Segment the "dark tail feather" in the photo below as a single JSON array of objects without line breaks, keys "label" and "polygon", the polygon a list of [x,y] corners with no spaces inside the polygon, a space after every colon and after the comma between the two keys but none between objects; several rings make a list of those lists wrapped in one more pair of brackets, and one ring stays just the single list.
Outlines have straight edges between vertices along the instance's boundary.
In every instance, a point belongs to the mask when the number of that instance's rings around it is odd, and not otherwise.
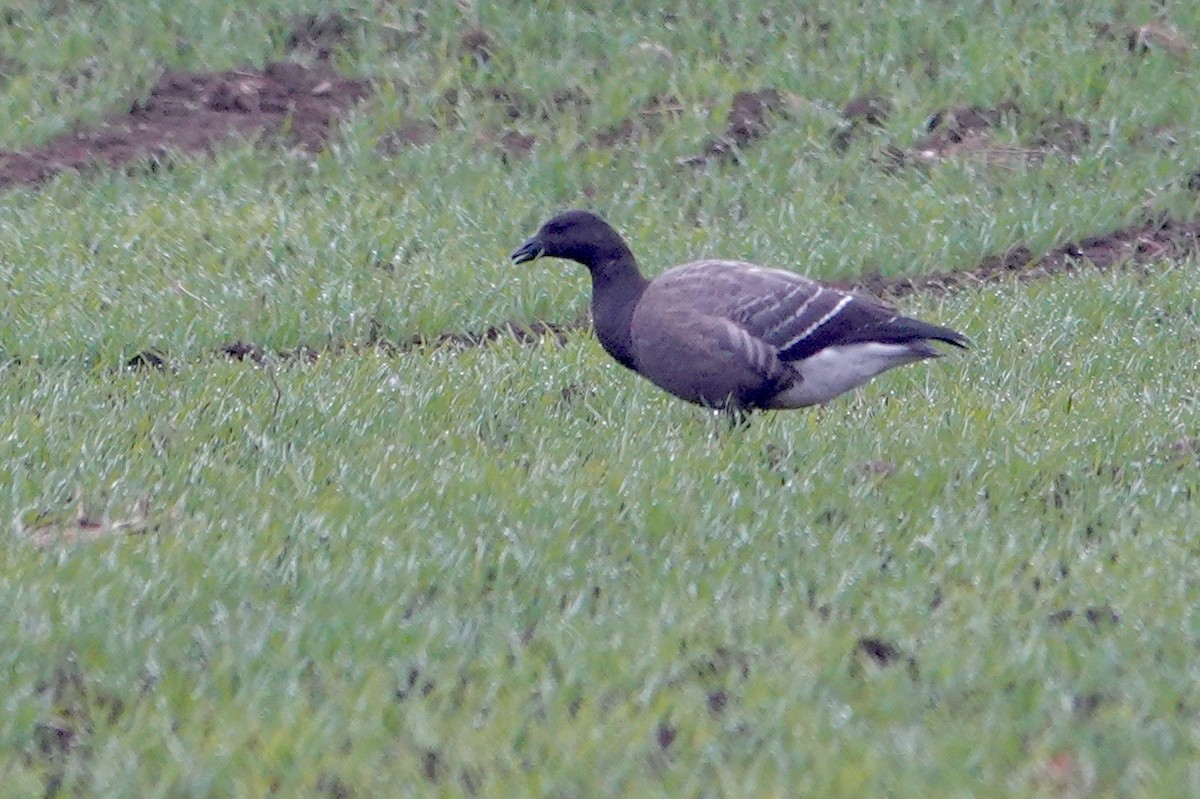
[{"label": "dark tail feather", "polygon": [[897,317],[882,326],[885,337],[897,343],[912,342],[923,340],[940,341],[967,350],[970,346],[970,341],[963,335],[952,329],[927,323],[916,319],[905,317]]},{"label": "dark tail feather", "polygon": [[944,353],[936,348],[930,345],[926,339],[918,339],[906,343],[906,347],[911,351],[915,359],[930,359],[943,357]]},{"label": "dark tail feather", "polygon": [[935,332],[927,337],[931,339],[947,343],[962,349],[969,349],[971,344],[969,340],[963,335],[949,328],[937,326],[927,325]]}]

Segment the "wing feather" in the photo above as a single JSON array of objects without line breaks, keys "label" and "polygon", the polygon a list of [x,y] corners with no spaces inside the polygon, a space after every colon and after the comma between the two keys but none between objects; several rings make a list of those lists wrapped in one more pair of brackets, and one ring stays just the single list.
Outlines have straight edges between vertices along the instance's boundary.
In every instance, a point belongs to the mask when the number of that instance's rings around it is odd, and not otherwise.
[{"label": "wing feather", "polygon": [[685,291],[694,302],[697,286],[703,286],[703,304],[712,314],[725,318],[774,351],[779,361],[784,364],[805,359],[828,347],[866,342],[905,343],[927,339],[937,339],[959,346],[966,346],[965,338],[953,331],[899,315],[889,306],[875,299],[832,288],[792,272],[736,261],[707,260],[687,264],[672,270],[659,279],[668,290]]}]

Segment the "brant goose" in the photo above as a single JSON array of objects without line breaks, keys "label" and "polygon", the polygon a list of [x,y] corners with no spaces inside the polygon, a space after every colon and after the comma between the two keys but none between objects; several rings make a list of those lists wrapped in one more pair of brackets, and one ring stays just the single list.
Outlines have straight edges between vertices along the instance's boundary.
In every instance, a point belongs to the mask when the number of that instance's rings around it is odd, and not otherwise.
[{"label": "brant goose", "polygon": [[680,399],[739,415],[756,409],[786,409],[824,403],[891,368],[941,355],[929,342],[940,341],[965,349],[969,341],[957,331],[905,317],[879,301],[825,286],[791,272],[738,261],[702,260],[676,266],[652,281],[646,280],[626,242],[605,220],[589,211],[573,210],[554,217],[510,256],[515,264],[546,256],[573,260],[588,267],[592,281],[592,313],[598,340],[614,359]]}]

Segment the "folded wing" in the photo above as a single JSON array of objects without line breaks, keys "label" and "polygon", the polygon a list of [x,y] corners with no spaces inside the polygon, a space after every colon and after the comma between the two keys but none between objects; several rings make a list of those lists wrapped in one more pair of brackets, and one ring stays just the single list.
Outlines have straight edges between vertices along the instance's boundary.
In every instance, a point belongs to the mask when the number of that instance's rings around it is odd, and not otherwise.
[{"label": "folded wing", "polygon": [[928,340],[940,340],[959,347],[967,346],[966,339],[955,331],[900,315],[892,308],[877,300],[828,287],[794,273],[739,262],[719,261],[701,261],[680,268],[694,273],[689,278],[704,281],[712,290],[713,312],[721,314],[744,329],[749,334],[775,349],[781,362],[793,362],[806,359],[826,348],[860,343],[913,344]]}]

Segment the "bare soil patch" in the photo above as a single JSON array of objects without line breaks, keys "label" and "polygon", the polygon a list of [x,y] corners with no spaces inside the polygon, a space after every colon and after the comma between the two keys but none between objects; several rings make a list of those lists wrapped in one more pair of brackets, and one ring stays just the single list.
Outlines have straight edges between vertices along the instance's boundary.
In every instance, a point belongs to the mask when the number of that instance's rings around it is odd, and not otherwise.
[{"label": "bare soil patch", "polygon": [[127,360],[125,364],[126,369],[133,371],[141,371],[150,370],[165,371],[167,368],[167,363],[161,352],[152,349],[148,349],[137,353]]},{"label": "bare soil patch", "polygon": [[[989,256],[972,268],[910,277],[886,277],[874,272],[849,281],[826,281],[836,288],[865,293],[890,300],[920,293],[942,295],[965,289],[1013,280],[1022,282],[1089,269],[1102,269],[1141,264],[1165,258],[1181,258],[1200,251],[1200,218],[1187,222],[1172,221],[1146,222],[1059,247],[1038,258],[1025,246],[1018,246],[1002,254]],[[499,340],[513,340],[522,344],[534,343],[549,337],[564,345],[572,334],[590,327],[591,319],[587,316],[564,322],[508,320],[477,331],[450,331],[434,335],[418,335],[399,342],[382,337],[382,331],[374,326],[366,342],[334,349],[369,350],[396,353],[442,348],[459,350],[490,345]],[[262,347],[248,342],[236,342],[222,347],[218,353],[230,359],[264,364],[270,358]],[[321,354],[307,347],[273,353],[281,361],[298,360],[315,361]],[[873,462],[860,466],[860,475],[883,480],[890,475],[890,463]],[[131,368],[165,368],[141,352],[128,363]],[[1190,438],[1171,452],[1183,458],[1193,457]]]},{"label": "bare soil patch", "polygon": [[904,652],[898,645],[884,639],[875,637],[863,637],[858,639],[852,653],[851,671],[852,675],[863,675],[866,663],[881,668],[904,665],[910,677],[915,680],[919,677],[919,669],[915,657]]},{"label": "bare soil patch", "polygon": [[[1052,152],[1075,152],[1093,136],[1086,122],[1057,113],[1034,114],[1008,99],[993,106],[967,105],[937,109],[929,115],[925,133],[908,147],[888,146],[875,159],[887,170],[926,165],[957,158],[976,158],[992,165],[1010,167],[1025,163],[1036,163]],[[699,153],[680,159],[680,165],[699,167],[714,161],[739,164],[744,153],[778,129],[778,124],[811,106],[803,97],[770,87],[754,91],[740,91],[733,97],[722,132],[707,139]],[[621,124],[597,132],[582,148],[632,146],[665,133],[666,123],[681,114],[684,108],[675,96],[657,94]],[[830,131],[831,147],[837,152],[846,152],[854,140],[883,127],[894,109],[891,100],[878,94],[863,94],[848,101],[841,110],[842,121]],[[539,104],[505,90],[498,90],[493,100],[508,110],[510,121],[529,115],[529,108]],[[1027,140],[1016,144],[999,141],[995,130],[1019,119],[1031,130]],[[562,110],[561,98],[553,98],[540,107],[556,111]]]},{"label": "bare soil patch", "polygon": [[95,126],[83,127],[55,138],[40,147],[21,152],[0,151],[0,188],[36,185],[65,170],[122,166],[145,161],[155,163],[172,151],[193,154],[210,154],[216,145],[234,137],[282,138],[286,129],[286,143],[314,151],[322,148],[338,118],[369,94],[366,82],[340,76],[326,65],[310,69],[298,64],[282,62],[269,65],[265,70],[236,70],[214,73],[167,72],[144,100],[136,101],[127,114],[116,115]]},{"label": "bare soil patch", "polygon": [[854,651],[863,653],[876,663],[884,666],[892,664],[902,658],[903,654],[899,647],[892,643],[883,639],[870,637],[859,638]]},{"label": "bare soil patch", "polygon": [[927,133],[905,149],[886,147],[879,159],[886,170],[925,165],[953,159],[973,158],[994,166],[1010,167],[1025,163],[1038,163],[1053,151],[1072,153],[1091,139],[1091,130],[1085,122],[1058,114],[1039,115],[1031,121],[1035,134],[1028,141],[1017,145],[997,141],[994,132],[997,128],[1021,118],[1028,119],[1032,116],[1013,101],[1005,101],[993,106],[970,105],[935,110],[928,118],[925,126]]},{"label": "bare soil patch", "polygon": [[669,94],[656,94],[648,100],[632,115],[619,124],[601,131],[593,137],[590,145],[601,148],[608,148],[633,145],[645,139],[655,138],[663,133],[667,121],[676,119],[682,114],[683,106],[678,98]]},{"label": "bare soil patch", "polygon": [[708,140],[700,154],[683,159],[682,163],[686,165],[702,165],[711,160],[725,160],[737,162],[741,152],[769,134],[778,118],[785,117],[804,102],[799,98],[771,87],[757,91],[741,91],[734,96],[726,121],[725,132]]},{"label": "bare soil patch", "polygon": [[223,346],[220,351],[227,357],[232,360],[241,361],[248,359],[257,364],[262,365],[266,363],[268,359],[268,355],[257,345],[246,342],[238,341]]},{"label": "bare soil patch", "polygon": [[1200,219],[1183,222],[1168,219],[1163,221],[1146,221],[1102,235],[1063,245],[1040,257],[1035,257],[1027,247],[1017,246],[1002,254],[987,257],[971,269],[941,272],[912,277],[887,277],[871,273],[853,281],[830,281],[837,287],[866,292],[881,296],[901,297],[917,293],[943,294],[978,285],[992,284],[1012,279],[1024,281],[1091,268],[1107,269],[1124,263],[1139,264],[1163,258],[1181,258],[1200,250]]},{"label": "bare soil patch", "polygon": [[491,61],[500,48],[494,36],[485,28],[478,26],[469,26],[461,31],[459,39],[459,52],[464,55],[475,60],[477,64],[481,66]]},{"label": "bare soil patch", "polygon": [[[323,58],[355,31],[351,22],[335,14],[295,18],[289,37],[290,48],[315,52],[319,59],[313,68],[290,62],[272,63],[263,70],[234,70],[216,73],[168,72],[143,101],[93,127],[82,127],[25,152],[0,151],[0,188],[39,184],[63,170],[157,162],[171,151],[206,154],[234,137],[261,137],[316,151],[324,145],[340,117],[369,94],[368,83],[338,75]],[[943,293],[1011,279],[1028,280],[1075,270],[1182,257],[1199,249],[1200,220],[1180,221],[1149,220],[1102,235],[1067,244],[1036,258],[1025,245],[985,258],[973,268],[906,277],[867,274],[851,281],[832,281],[837,287],[895,298],[919,292]],[[1035,117],[1036,136],[1026,149],[991,145],[989,132],[1023,113],[1017,104],[1008,100],[995,106],[962,106],[936,110],[929,116],[928,133],[907,149],[888,152],[891,167],[927,163],[964,154],[981,154],[990,158],[1032,159],[1051,149],[1072,150],[1092,135],[1085,122],[1053,114]],[[708,140],[702,152],[682,162],[699,166],[714,160],[737,162],[741,153],[771,133],[777,122],[805,106],[804,99],[773,88],[736,93],[731,103],[723,133]],[[431,347],[474,348],[508,337],[525,344],[550,336],[560,341],[591,323],[586,317],[563,322],[508,320],[479,331],[451,332],[391,342],[374,333],[366,346],[392,352]],[[579,90],[564,90],[540,99],[516,87],[496,86],[470,91],[472,101],[493,104],[508,123],[533,118],[544,120],[565,113],[582,114],[592,101]],[[678,97],[657,94],[620,125],[597,132],[586,146],[606,147],[629,146],[660,133],[684,111]],[[834,145],[848,144],[858,130],[883,125],[893,108],[886,98],[869,94],[851,99],[842,109],[843,125],[834,132]],[[413,121],[382,137],[376,147],[382,156],[432,141],[444,131],[433,122]],[[538,144],[536,138],[513,127],[491,129],[477,140],[481,146],[492,146],[505,158],[524,156]],[[262,364],[269,358],[314,360],[318,353],[307,348],[269,354],[257,344],[237,341],[219,350],[224,357]],[[484,61],[493,56],[493,41],[483,29],[466,29],[459,41],[465,55]],[[132,356],[125,366],[134,370],[162,370],[168,366],[164,354],[150,349]],[[453,89],[442,100],[454,110],[463,100]],[[1189,187],[1200,186],[1200,173],[1181,178]]]},{"label": "bare soil patch", "polygon": [[[1145,222],[1059,247],[1040,257],[1035,257],[1027,247],[1019,246],[999,255],[988,256],[973,268],[932,273],[913,277],[886,277],[874,272],[850,281],[828,281],[833,287],[894,299],[920,293],[945,294],[973,287],[999,283],[1010,280],[1026,281],[1093,268],[1106,269],[1125,264],[1141,264],[1164,258],[1181,258],[1200,251],[1200,219],[1184,222],[1173,221]],[[508,337],[522,343],[532,343],[550,335],[563,344],[571,333],[590,327],[590,319],[585,317],[562,323],[538,321],[527,323],[508,321],[474,332],[449,332],[430,337],[418,336],[390,349],[401,351],[431,347],[465,348],[486,345]],[[879,476],[886,475],[886,467],[872,465],[864,471]]]},{"label": "bare soil patch", "polygon": [[418,146],[431,143],[436,139],[439,133],[439,127],[431,121],[416,121],[408,123],[392,130],[380,137],[376,144],[376,152],[383,156],[394,156],[409,147]]},{"label": "bare soil patch", "polygon": [[853,140],[872,127],[882,127],[892,112],[892,101],[878,95],[868,94],[853,98],[843,107],[841,113],[844,121],[831,133],[831,143],[835,152],[845,152]]}]

